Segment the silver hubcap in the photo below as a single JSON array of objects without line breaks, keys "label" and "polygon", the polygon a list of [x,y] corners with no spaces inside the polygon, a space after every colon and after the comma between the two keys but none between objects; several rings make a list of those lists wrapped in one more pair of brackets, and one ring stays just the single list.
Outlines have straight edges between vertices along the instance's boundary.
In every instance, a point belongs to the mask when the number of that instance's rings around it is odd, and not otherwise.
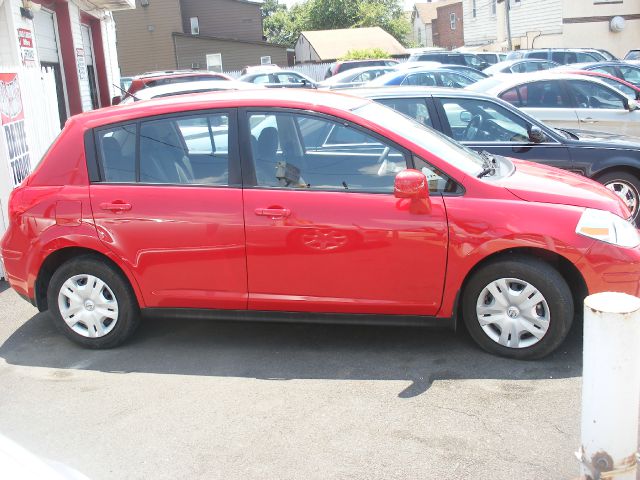
[{"label": "silver hubcap", "polygon": [[339,232],[330,230],[328,231],[314,230],[307,233],[302,237],[303,244],[310,248],[317,250],[335,250],[344,246],[348,241],[347,236]]},{"label": "silver hubcap", "polygon": [[629,209],[634,216],[638,205],[638,193],[634,186],[625,181],[619,180],[614,180],[604,185],[612,191],[622,199]]},{"label": "silver hubcap", "polygon": [[548,330],[550,319],[549,307],[543,295],[532,285],[520,279],[508,278],[501,278],[490,283],[483,289],[478,298],[476,306],[477,317],[480,325],[489,338],[503,346],[511,348],[524,348],[532,346],[542,339]]},{"label": "silver hubcap", "polygon": [[63,319],[72,330],[82,336],[92,338],[103,337],[113,330],[118,320],[118,304],[114,294],[107,284],[93,275],[82,274],[71,277],[63,284],[58,297],[58,306]]}]

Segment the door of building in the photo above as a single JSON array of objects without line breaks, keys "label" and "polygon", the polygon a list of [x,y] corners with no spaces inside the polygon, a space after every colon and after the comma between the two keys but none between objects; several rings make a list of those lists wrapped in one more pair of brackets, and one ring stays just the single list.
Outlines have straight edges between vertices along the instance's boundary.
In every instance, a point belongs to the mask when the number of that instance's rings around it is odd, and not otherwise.
[{"label": "door of building", "polygon": [[91,99],[91,104],[93,109],[96,109],[100,107],[95,68],[95,61],[93,51],[93,46],[90,28],[86,25],[81,25],[81,31],[82,35],[85,59],[87,70],[87,74],[89,85],[89,91]]},{"label": "door of building", "polygon": [[63,126],[68,116],[67,107],[58,42],[56,31],[55,14],[45,9],[34,11],[34,17],[33,21],[37,54],[42,68],[50,69],[54,71],[56,86],[56,92],[58,104],[58,110],[61,129]]}]

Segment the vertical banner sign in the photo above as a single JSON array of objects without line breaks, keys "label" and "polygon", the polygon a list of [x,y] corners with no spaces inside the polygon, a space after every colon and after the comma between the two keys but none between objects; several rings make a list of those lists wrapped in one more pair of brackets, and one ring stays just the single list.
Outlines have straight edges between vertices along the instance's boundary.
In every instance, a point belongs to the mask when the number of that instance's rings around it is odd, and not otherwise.
[{"label": "vertical banner sign", "polygon": [[18,28],[17,30],[21,57],[23,66],[31,68],[35,66],[35,58],[32,34],[31,30],[24,28]]},{"label": "vertical banner sign", "polygon": [[14,188],[20,184],[31,171],[29,148],[26,137],[23,107],[17,73],[0,73],[0,118],[3,132],[2,135],[6,141],[7,146],[8,158],[12,181]]},{"label": "vertical banner sign", "polygon": [[78,72],[80,80],[85,80],[87,77],[87,69],[85,57],[84,52],[84,48],[76,48],[76,59]]}]

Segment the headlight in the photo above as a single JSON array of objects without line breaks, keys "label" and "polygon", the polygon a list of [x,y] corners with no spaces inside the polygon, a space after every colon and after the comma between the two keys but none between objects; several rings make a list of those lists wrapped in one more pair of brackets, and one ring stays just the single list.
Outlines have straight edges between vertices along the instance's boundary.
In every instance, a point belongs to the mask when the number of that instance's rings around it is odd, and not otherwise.
[{"label": "headlight", "polygon": [[601,210],[587,208],[583,213],[576,227],[576,233],[581,235],[612,244],[623,247],[633,248],[640,244],[640,235],[633,224],[610,212]]}]

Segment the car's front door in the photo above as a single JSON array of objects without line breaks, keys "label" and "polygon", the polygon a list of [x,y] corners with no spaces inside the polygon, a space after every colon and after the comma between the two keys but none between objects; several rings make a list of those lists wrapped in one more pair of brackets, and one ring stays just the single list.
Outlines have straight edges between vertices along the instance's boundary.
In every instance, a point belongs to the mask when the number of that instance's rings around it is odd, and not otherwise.
[{"label": "car's front door", "polygon": [[240,118],[243,142],[244,208],[246,230],[249,309],[297,311],[434,315],[440,306],[447,258],[447,222],[442,196],[433,193],[428,209],[415,209],[409,202],[395,198],[393,192],[395,174],[406,167],[410,158],[405,151],[388,141],[336,118],[289,110],[246,111]]},{"label": "car's front door", "polygon": [[576,110],[580,123],[580,128],[586,130],[593,130],[635,136],[640,136],[640,111],[629,111],[626,107],[627,100],[623,95],[612,88],[587,80],[570,80],[566,83],[576,103]]},{"label": "car's front door", "polygon": [[491,153],[537,162],[564,169],[572,169],[571,157],[567,147],[547,132],[545,141],[538,143],[532,142],[529,138],[529,134],[534,124],[496,102],[484,99],[447,97],[433,97],[441,122],[443,132],[466,146],[478,151],[486,150]]},{"label": "car's front door", "polygon": [[90,191],[93,214],[100,239],[133,273],[137,280],[147,307],[176,307],[246,309],[247,299],[245,245],[241,182],[237,146],[235,111],[230,110],[199,113],[192,115],[170,116],[104,127],[94,132],[98,171],[94,172]]}]

